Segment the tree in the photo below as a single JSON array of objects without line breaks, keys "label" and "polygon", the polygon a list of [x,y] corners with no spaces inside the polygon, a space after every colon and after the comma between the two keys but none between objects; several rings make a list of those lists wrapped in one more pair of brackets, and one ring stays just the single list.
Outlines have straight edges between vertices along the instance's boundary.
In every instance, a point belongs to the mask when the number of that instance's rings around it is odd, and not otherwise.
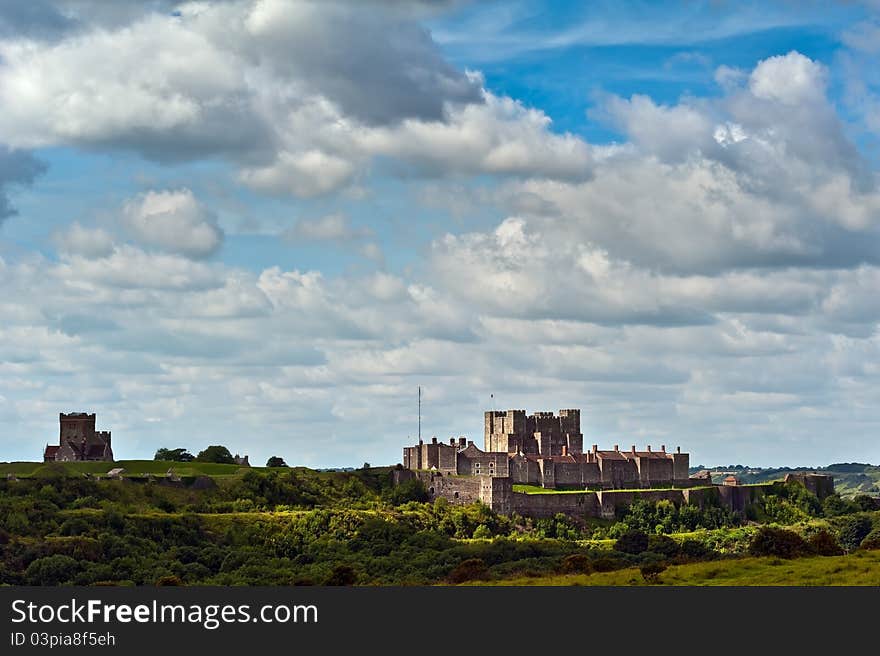
[{"label": "tree", "polygon": [[849,552],[858,548],[863,540],[868,536],[872,529],[872,521],[866,516],[860,515],[845,518],[840,527],[839,534],[841,546]]},{"label": "tree", "polygon": [[203,462],[225,464],[234,464],[234,459],[227,447],[220,445],[210,445],[196,456],[195,460],[199,462]]},{"label": "tree", "polygon": [[190,462],[194,460],[194,456],[184,448],[169,449],[167,448],[160,448],[155,452],[154,459],[156,461]]},{"label": "tree", "polygon": [[274,468],[283,467],[288,467],[288,466],[282,457],[276,456],[271,456],[266,463],[266,467]]}]

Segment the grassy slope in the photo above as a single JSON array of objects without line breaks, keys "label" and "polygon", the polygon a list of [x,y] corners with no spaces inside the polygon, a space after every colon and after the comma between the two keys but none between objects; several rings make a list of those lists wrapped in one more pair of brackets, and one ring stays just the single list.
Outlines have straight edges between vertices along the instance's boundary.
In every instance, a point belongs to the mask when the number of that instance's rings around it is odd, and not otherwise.
[{"label": "grassy slope", "polygon": [[[743,558],[672,566],[660,576],[663,585],[730,586],[773,586],[880,585],[880,551],[860,552],[848,556],[830,557],[819,556],[789,560],[770,558]],[[520,578],[483,582],[474,582],[473,585],[565,586],[570,585],[617,586],[646,585],[637,567],[623,570],[585,575],[555,575],[544,577]]]},{"label": "grassy slope", "polygon": [[[179,462],[144,460],[122,460],[113,462],[70,462],[58,463],[24,462],[0,463],[0,476],[5,477],[9,472],[19,477],[27,477],[47,475],[54,471],[62,471],[68,475],[93,474],[105,474],[113,468],[124,468],[126,476],[138,476],[144,474],[165,475],[169,468],[173,468],[176,474],[183,476],[208,475],[214,477],[223,477],[239,475],[251,470],[270,471],[264,467],[240,467],[236,465],[194,462]],[[298,475],[325,478],[348,478],[351,474],[340,472],[322,472],[302,467],[292,468]],[[389,468],[371,468],[370,473],[384,472]],[[289,468],[279,468],[280,471],[289,471]]]}]

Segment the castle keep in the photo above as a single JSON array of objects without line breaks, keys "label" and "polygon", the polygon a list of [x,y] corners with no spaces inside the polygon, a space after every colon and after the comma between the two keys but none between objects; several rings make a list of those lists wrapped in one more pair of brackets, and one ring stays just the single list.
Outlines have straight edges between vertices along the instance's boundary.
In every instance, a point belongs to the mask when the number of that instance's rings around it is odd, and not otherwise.
[{"label": "castle keep", "polygon": [[111,431],[96,431],[96,414],[81,413],[59,414],[60,427],[59,440],[59,445],[46,445],[44,452],[44,462],[59,461],[114,461],[111,445]]}]

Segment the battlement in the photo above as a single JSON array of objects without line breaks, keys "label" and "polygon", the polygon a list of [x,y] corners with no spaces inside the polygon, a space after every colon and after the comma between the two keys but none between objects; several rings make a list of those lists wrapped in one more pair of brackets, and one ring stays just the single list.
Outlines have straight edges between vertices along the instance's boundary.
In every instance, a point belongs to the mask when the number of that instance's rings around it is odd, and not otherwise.
[{"label": "battlement", "polygon": [[580,409],[562,409],[557,413],[550,411],[537,411],[527,416],[526,410],[487,411],[485,415],[484,430],[484,446],[487,451],[497,452],[552,455],[573,454],[582,453],[583,439],[580,430]]}]

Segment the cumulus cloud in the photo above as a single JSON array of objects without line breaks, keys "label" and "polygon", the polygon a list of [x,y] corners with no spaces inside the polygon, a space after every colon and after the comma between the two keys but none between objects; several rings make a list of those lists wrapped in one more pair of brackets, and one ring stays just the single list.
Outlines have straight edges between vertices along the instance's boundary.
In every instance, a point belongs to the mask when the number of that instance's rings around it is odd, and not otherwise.
[{"label": "cumulus cloud", "polygon": [[554,135],[548,116],[482,90],[482,77],[457,70],[443,58],[427,31],[416,20],[421,11],[404,10],[391,3],[321,3],[302,0],[242,0],[223,3],[185,3],[175,13],[133,12],[99,27],[64,32],[57,40],[41,41],[8,35],[0,40],[0,100],[7,109],[0,116],[0,138],[17,147],[39,147],[59,144],[129,149],[162,161],[221,156],[237,163],[242,182],[261,191],[307,197],[330,193],[348,185],[380,155],[401,161],[400,172],[413,168],[430,175],[482,173],[519,176],[582,178],[588,175],[589,147],[574,135]]},{"label": "cumulus cloud", "polygon": [[66,254],[83,256],[87,258],[96,258],[105,257],[111,254],[115,247],[115,240],[109,232],[101,228],[88,228],[75,221],[67,230],[54,234],[54,241],[58,250]]},{"label": "cumulus cloud", "polygon": [[189,189],[184,189],[169,191],[148,191],[125,203],[122,212],[123,223],[135,240],[144,245],[197,258],[207,256],[217,251],[223,242],[223,232],[217,225],[214,217],[195,197]]},{"label": "cumulus cloud", "polygon": [[663,106],[644,96],[605,99],[604,114],[627,136],[627,146],[595,150],[594,178],[581,183],[532,180],[518,185],[519,192],[540,200],[524,213],[542,230],[564,232],[569,239],[598,245],[613,257],[638,266],[678,272],[720,272],[732,267],[849,266],[878,261],[880,225],[878,176],[851,142],[825,94],[827,71],[798,52],[760,61],[750,73],[713,100],[684,98],[677,105]]}]

